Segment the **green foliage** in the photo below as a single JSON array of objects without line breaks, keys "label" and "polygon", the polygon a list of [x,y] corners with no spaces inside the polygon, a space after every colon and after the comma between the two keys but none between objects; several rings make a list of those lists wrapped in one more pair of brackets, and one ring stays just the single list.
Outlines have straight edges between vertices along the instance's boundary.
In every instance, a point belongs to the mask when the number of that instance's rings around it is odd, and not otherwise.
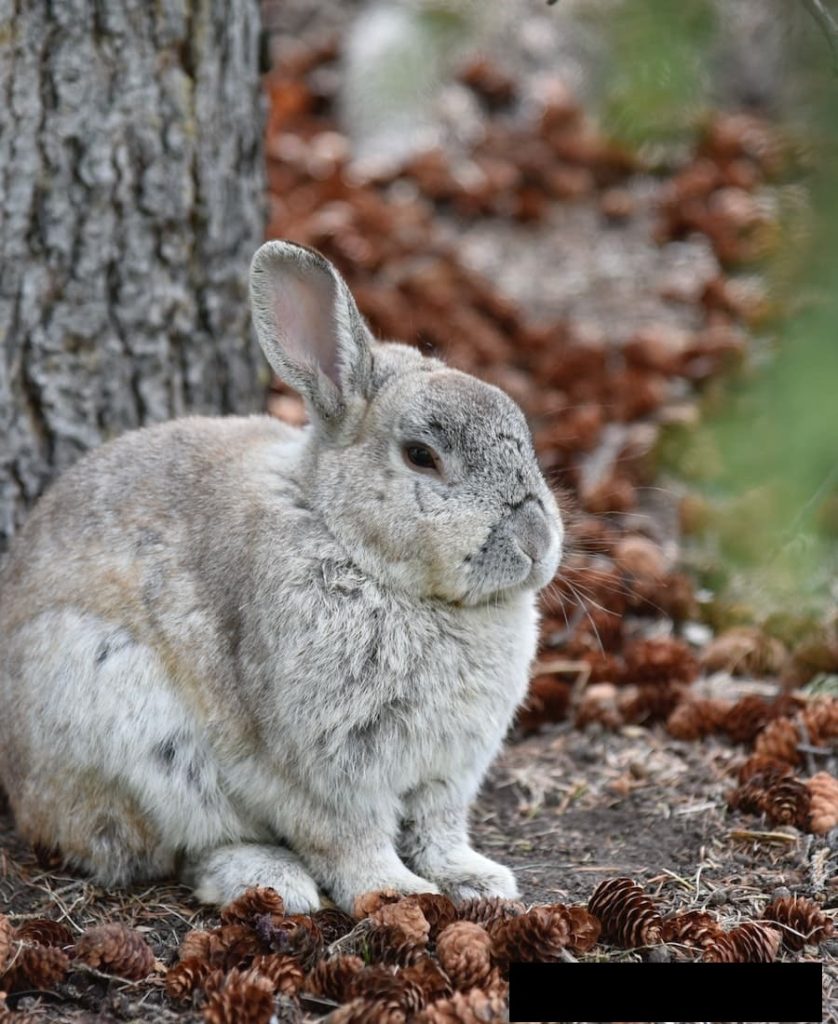
[{"label": "green foliage", "polygon": [[717,28],[713,4],[708,0],[677,2],[670,0],[634,0],[616,7],[609,26],[611,55],[605,83],[604,118],[606,126],[615,137],[635,146],[683,140],[705,107],[709,91],[709,69],[707,56]]}]

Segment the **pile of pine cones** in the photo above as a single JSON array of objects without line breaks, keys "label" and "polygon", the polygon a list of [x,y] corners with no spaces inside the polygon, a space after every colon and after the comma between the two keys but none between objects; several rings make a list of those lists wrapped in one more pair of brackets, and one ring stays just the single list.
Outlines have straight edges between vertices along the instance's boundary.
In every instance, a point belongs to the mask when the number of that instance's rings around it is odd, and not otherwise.
[{"label": "pile of pine cones", "polygon": [[144,979],[155,970],[156,962],[153,951],[141,933],[116,922],[88,928],[75,937],[66,924],[47,919],[30,919],[14,928],[8,917],[0,914],[0,989],[10,992],[22,989],[48,989],[62,982],[71,970],[82,965],[107,974],[130,980]]},{"label": "pile of pine cones", "polygon": [[678,955],[725,962],[774,960],[783,941],[793,951],[831,936],[833,923],[814,903],[804,899],[779,900],[768,907],[763,920],[745,923],[726,931],[710,913],[694,911],[663,918],[653,899],[630,878],[618,878],[600,883],[586,908],[556,904],[527,908],[521,903],[498,899],[473,900],[457,905],[443,895],[400,896],[392,892],[369,893],[357,900],[354,916],[329,908],[310,915],[284,915],[280,897],[271,889],[252,889],[222,911],[222,925],[211,931],[191,931],[182,942],[179,962],[169,968],[165,983],[168,996],[178,1004],[201,1004],[207,1024],[267,1023],[274,1012],[281,1021],[298,1021],[303,1009],[326,1014],[327,1024],[402,1024],[409,1019],[426,1024],[472,1024],[506,1020],[508,991],[506,976],[510,962],[547,962],[584,956],[599,942],[630,949],[667,942]]},{"label": "pile of pine cones", "polygon": [[[760,920],[741,923],[727,931],[707,910],[693,910],[664,917],[653,899],[629,877],[602,881],[585,907],[554,904],[526,908],[521,902],[493,898],[455,903],[441,894],[402,896],[392,891],[372,892],[357,899],[353,916],[331,907],[308,915],[286,915],[281,897],[271,888],[252,888],[222,909],[218,928],[188,931],[163,981],[166,997],[177,1007],[199,1010],[207,1024],[299,1024],[304,1012],[324,1017],[327,1024],[485,1024],[504,1021],[508,1015],[508,969],[511,962],[549,962],[584,957],[599,944],[634,949],[666,943],[675,957],[724,962],[772,961],[782,945],[794,952],[832,936],[834,922],[812,901],[794,897],[771,902]],[[66,924],[42,919],[26,921],[17,927],[0,914],[0,1020],[7,992],[56,988],[83,963],[89,971],[158,984],[162,969],[141,933],[116,923],[88,929],[75,939]]]}]

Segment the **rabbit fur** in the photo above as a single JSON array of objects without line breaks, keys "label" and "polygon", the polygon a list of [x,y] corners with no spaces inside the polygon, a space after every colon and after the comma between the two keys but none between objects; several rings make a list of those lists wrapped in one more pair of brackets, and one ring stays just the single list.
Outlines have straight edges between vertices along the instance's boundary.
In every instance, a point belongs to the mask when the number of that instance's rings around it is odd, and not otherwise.
[{"label": "rabbit fur", "polygon": [[467,811],[525,693],[537,632],[536,592],[554,576],[561,555],[562,523],[553,497],[538,468],[524,416],[503,392],[402,345],[374,341],[338,271],[315,251],[276,240],[258,250],[251,267],[251,300],[257,336],[274,370],[305,397],[312,424],[299,430],[265,416],[182,419],[129,433],[84,457],[47,491],[14,541],[0,581],[0,774],[20,831],[110,886],[181,872],[205,902],[226,902],[251,885],[273,885],[294,913],[316,908],[323,889],[344,909],[369,890],[444,891],[457,898],[517,894],[512,872],[470,848]]}]

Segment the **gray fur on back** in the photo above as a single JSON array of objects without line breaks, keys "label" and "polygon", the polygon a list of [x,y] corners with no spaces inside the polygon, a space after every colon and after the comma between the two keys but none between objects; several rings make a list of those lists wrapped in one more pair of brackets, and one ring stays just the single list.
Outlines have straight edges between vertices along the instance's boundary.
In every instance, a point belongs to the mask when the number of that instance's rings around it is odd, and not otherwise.
[{"label": "gray fur on back", "polygon": [[[340,275],[318,253],[277,241],[261,247],[252,267],[254,322],[270,363],[304,395],[313,423],[301,431],[267,418],[189,418],[130,433],[82,459],[41,500],[14,544],[0,584],[0,773],[23,835],[53,847],[107,884],[170,873],[182,857],[201,899],[222,902],[252,884],[273,884],[295,911],[317,906],[321,888],[346,908],[364,891],[392,886],[403,891],[446,891],[456,896],[515,893],[512,873],[470,849],[467,810],[525,692],[536,641],[535,593],[554,576],[563,536],[556,505],[537,467],[524,417],[506,394],[401,345],[374,343]],[[417,447],[433,452],[433,468],[414,465]]]}]

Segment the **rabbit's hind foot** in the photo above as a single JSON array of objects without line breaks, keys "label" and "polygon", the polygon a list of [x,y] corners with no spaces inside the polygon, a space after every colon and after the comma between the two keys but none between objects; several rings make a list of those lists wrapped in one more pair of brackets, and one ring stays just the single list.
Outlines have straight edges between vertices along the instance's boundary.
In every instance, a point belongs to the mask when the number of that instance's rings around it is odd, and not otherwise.
[{"label": "rabbit's hind foot", "polygon": [[321,904],[317,885],[293,851],[277,846],[245,843],[218,847],[191,860],[184,869],[184,880],[194,888],[197,898],[204,903],[221,905],[234,899],[248,888],[254,886],[272,887],[282,896],[287,913],[308,913],[319,908]]}]

